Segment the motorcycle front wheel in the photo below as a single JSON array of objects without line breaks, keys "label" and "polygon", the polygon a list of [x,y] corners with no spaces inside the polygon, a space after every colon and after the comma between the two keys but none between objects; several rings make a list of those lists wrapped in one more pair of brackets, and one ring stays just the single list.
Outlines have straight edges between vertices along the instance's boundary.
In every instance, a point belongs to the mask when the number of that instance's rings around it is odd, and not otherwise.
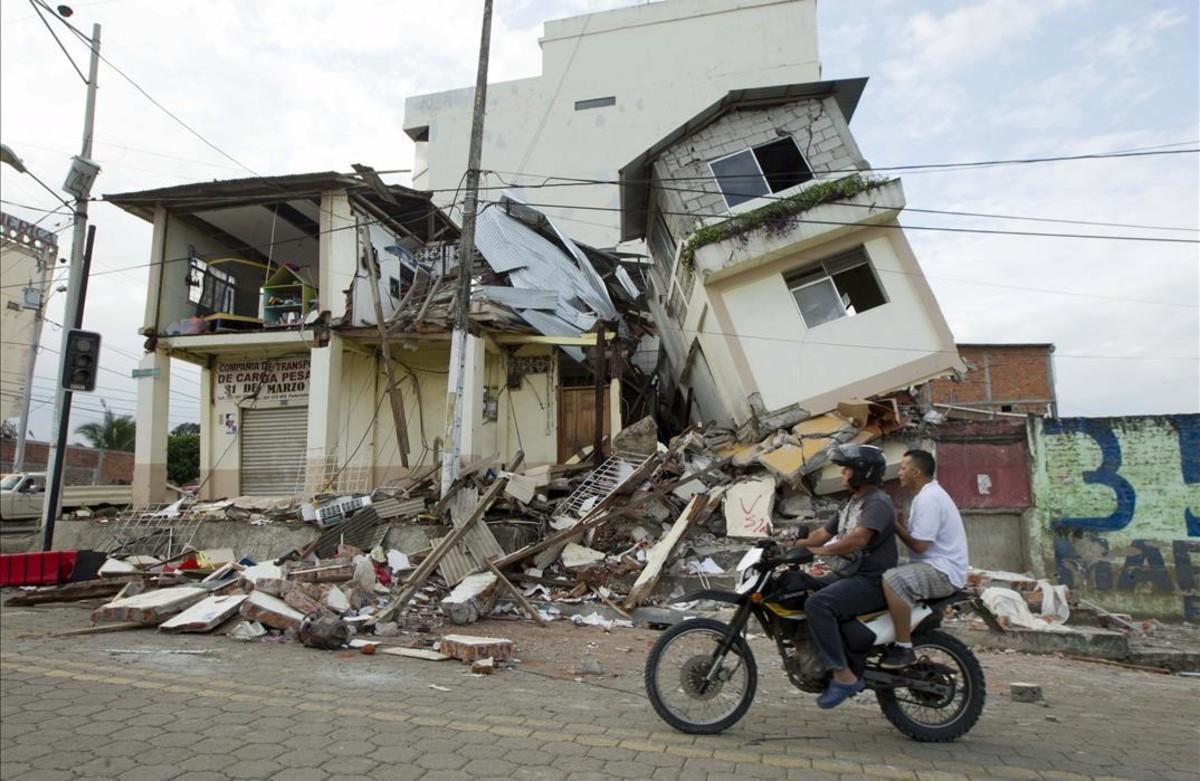
[{"label": "motorcycle front wheel", "polygon": [[914,636],[913,650],[918,662],[896,674],[923,682],[939,684],[947,690],[944,695],[912,690],[904,687],[877,690],[876,694],[883,714],[904,735],[921,742],[950,742],[966,734],[975,724],[983,711],[986,694],[984,672],[977,658],[965,644],[945,632],[933,630]]},{"label": "motorcycle front wheel", "polygon": [[[675,729],[690,734],[712,734],[724,731],[743,717],[754,698],[757,682],[756,662],[743,636],[738,636],[729,652],[718,662],[715,658],[729,630],[728,624],[703,618],[684,621],[667,630],[654,645],[647,660],[644,677],[647,694],[657,714]],[[716,676],[708,676],[715,662],[720,664]]]}]

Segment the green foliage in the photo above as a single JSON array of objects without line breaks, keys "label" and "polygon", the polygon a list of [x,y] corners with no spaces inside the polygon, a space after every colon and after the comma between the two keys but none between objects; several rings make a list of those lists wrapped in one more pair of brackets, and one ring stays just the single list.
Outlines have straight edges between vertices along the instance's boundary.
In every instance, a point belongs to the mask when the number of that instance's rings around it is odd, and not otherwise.
[{"label": "green foliage", "polygon": [[110,410],[105,409],[103,421],[82,424],[76,428],[75,433],[84,439],[91,448],[131,452],[135,449],[135,441],[136,424],[132,416],[116,415]]},{"label": "green foliage", "polygon": [[192,434],[200,435],[200,424],[193,422],[186,422],[178,425],[170,432],[171,435]]},{"label": "green foliage", "polygon": [[866,178],[857,173],[843,178],[815,184],[795,195],[785,199],[779,199],[759,208],[698,230],[687,240],[681,252],[681,262],[687,268],[692,268],[696,252],[704,246],[732,238],[743,236],[750,231],[762,228],[772,232],[779,232],[794,224],[796,215],[822,204],[849,198],[884,184],[886,180]]},{"label": "green foliage", "polygon": [[[198,478],[199,474],[200,446],[200,435],[196,433],[172,433],[168,438],[167,449],[167,466],[168,480],[175,485],[183,486]],[[184,424],[176,428],[176,432],[184,426],[197,424]]]}]

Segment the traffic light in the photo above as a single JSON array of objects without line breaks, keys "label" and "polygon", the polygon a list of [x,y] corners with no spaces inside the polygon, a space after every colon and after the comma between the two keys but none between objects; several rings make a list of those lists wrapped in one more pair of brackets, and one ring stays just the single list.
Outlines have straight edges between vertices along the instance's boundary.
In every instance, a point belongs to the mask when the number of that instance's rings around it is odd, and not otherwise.
[{"label": "traffic light", "polygon": [[98,372],[101,337],[99,333],[73,329],[69,333],[67,350],[64,356],[61,383],[64,390],[93,392],[96,385],[96,376]]}]

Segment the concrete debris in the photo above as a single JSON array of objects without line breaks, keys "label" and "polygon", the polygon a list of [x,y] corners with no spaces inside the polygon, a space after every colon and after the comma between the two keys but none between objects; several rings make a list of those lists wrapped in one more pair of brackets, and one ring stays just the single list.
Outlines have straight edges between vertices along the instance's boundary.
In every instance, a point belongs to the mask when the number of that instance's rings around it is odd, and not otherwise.
[{"label": "concrete debris", "polygon": [[440,640],[439,652],[469,664],[487,657],[502,661],[513,658],[514,646],[513,641],[501,638],[460,635],[446,635]]},{"label": "concrete debris", "polygon": [[[362,493],[321,494],[297,499],[238,498],[203,503],[186,500],[174,507],[175,522],[215,519],[273,523],[272,535],[290,524],[312,533],[275,557],[254,561],[223,540],[199,551],[183,544],[181,556],[111,556],[100,569],[101,593],[129,588],[96,612],[96,620],[158,625],[166,632],[222,631],[236,639],[297,639],[318,647],[342,647],[342,632],[386,655],[423,659],[458,658],[484,669],[502,670],[513,652],[511,641],[450,634],[435,651],[430,642],[452,627],[493,620],[567,621],[608,631],[635,625],[668,625],[689,614],[667,608],[699,582],[725,589],[748,540],[771,536],[782,527],[790,534],[833,518],[844,487],[828,456],[838,443],[879,441],[892,463],[919,435],[923,412],[905,392],[885,399],[850,399],[821,415],[793,407],[768,413],[759,402],[752,420],[735,428],[689,427],[663,443],[658,438],[662,421],[641,417],[613,436],[600,463],[581,452],[559,464],[529,463],[526,454],[488,456],[463,466],[457,479],[443,490],[437,467],[415,468],[409,476]],[[1009,628],[1061,626],[1070,613],[1068,592],[1012,573],[972,573],[971,590],[1009,589],[1011,594],[987,597]],[[1143,630],[1118,615],[1102,619],[1126,631]],[[887,440],[887,434],[902,430],[906,436]],[[318,627],[330,628],[322,641]]]},{"label": "concrete debris", "polygon": [[496,602],[498,587],[498,578],[493,573],[488,572],[468,576],[457,585],[440,603],[441,609],[454,625],[471,624],[490,613]]},{"label": "concrete debris", "polygon": [[237,613],[241,604],[247,597],[243,593],[223,596],[210,596],[159,625],[159,630],[167,632],[208,632],[227,620]]}]

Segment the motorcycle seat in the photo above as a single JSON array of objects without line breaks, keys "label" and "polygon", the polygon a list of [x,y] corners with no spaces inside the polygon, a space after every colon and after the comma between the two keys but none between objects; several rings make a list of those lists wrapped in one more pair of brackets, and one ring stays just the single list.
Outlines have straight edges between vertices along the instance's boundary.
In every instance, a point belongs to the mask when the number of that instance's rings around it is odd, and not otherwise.
[{"label": "motorcycle seat", "polygon": [[972,596],[960,590],[956,591],[945,597],[929,600],[925,600],[922,602],[936,614],[945,608],[970,599]]}]

